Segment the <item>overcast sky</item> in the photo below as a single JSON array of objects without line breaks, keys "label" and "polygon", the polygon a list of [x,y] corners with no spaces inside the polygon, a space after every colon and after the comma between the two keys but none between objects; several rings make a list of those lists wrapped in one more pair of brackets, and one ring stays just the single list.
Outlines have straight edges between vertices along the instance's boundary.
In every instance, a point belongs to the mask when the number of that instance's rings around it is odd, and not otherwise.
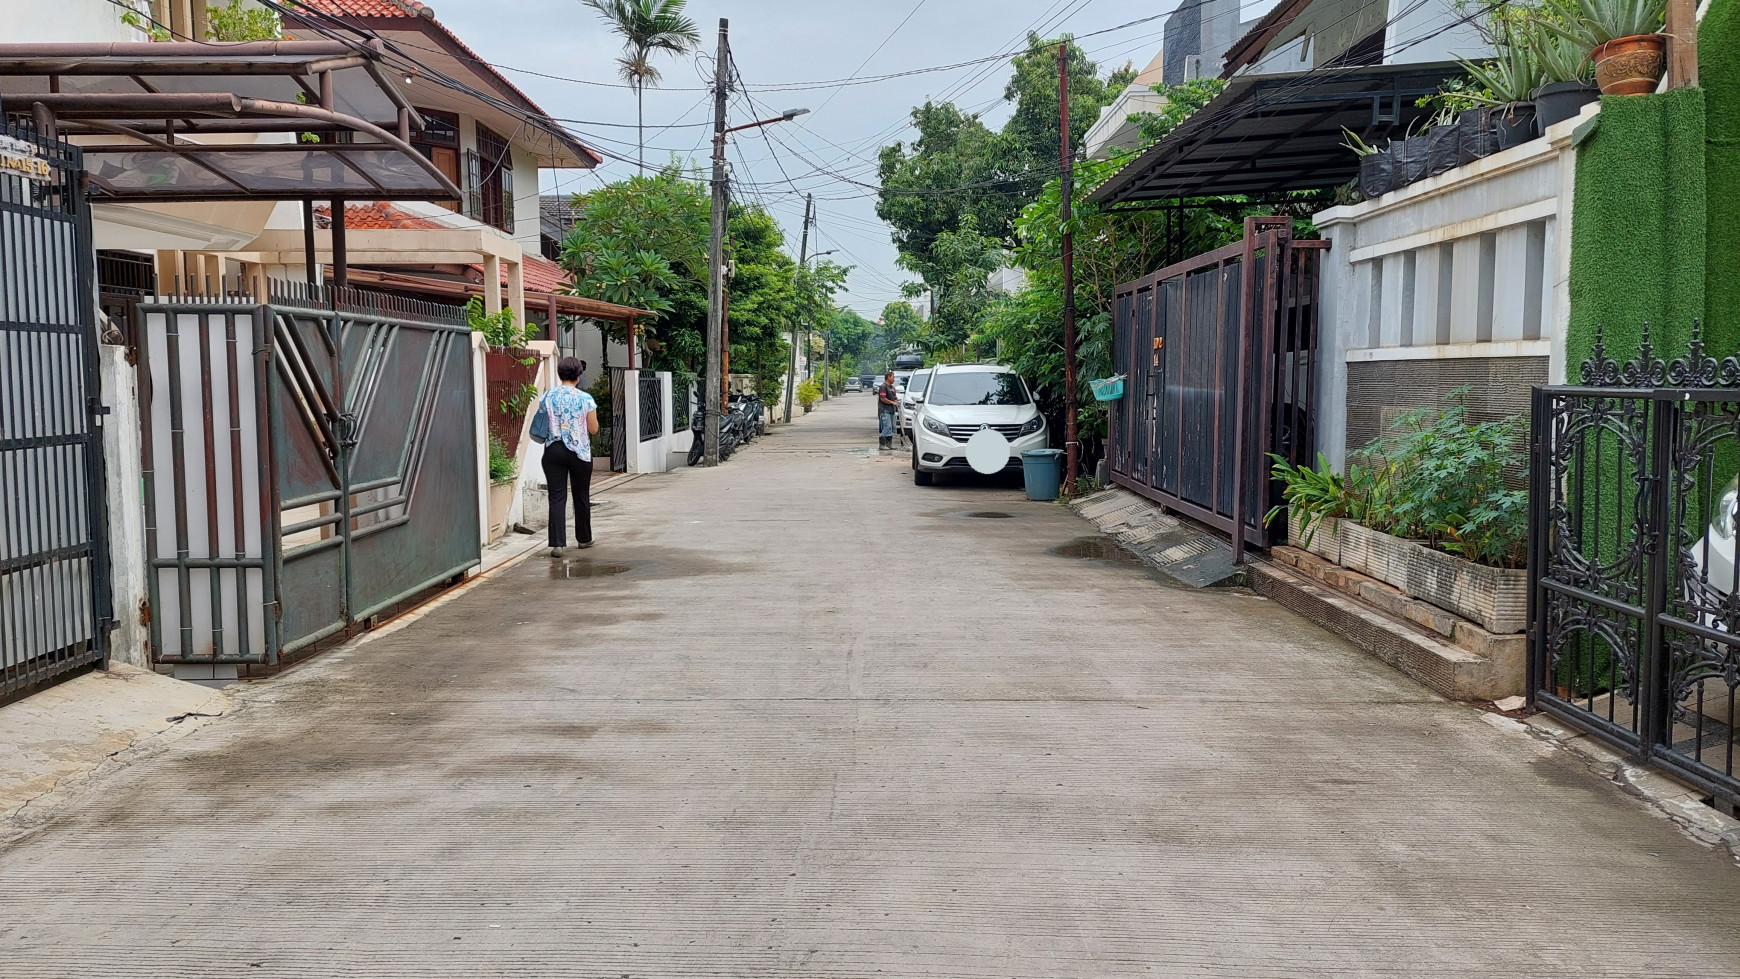
[{"label": "overcast sky", "polygon": [[[874,191],[815,171],[819,168],[874,186],[876,148],[909,136],[909,110],[928,97],[948,98],[983,115],[994,129],[1010,111],[1000,96],[1009,71],[1006,63],[928,73],[869,84],[782,92],[759,92],[762,86],[876,75],[968,61],[1016,49],[1030,27],[1050,36],[1065,31],[1080,35],[1169,11],[1174,0],[692,0],[687,11],[702,29],[704,57],[663,60],[664,88],[646,93],[648,161],[665,161],[672,152],[705,165],[712,107],[701,72],[710,71],[719,17],[729,18],[733,56],[742,78],[761,109],[810,108],[813,113],[761,135],[753,131],[733,135],[733,179],[750,184],[737,192],[762,199],[780,221],[796,256],[804,190],[817,195],[818,231],[810,252],[837,250],[832,260],[856,266],[840,303],[874,318],[910,276],[898,269],[887,229],[874,215]],[[588,81],[617,83],[615,60],[621,47],[592,10],[577,0],[431,0],[438,18],[487,60],[505,67]],[[635,154],[635,100],[629,91],[508,70],[503,73],[556,118],[579,120],[568,127],[596,148],[632,161]],[[1142,67],[1160,47],[1162,20],[1082,40],[1104,73],[1129,60]],[[630,175],[635,165],[612,159],[595,171],[545,171],[543,190],[569,192]],[[751,107],[737,95],[730,108],[730,124],[751,121]]]}]

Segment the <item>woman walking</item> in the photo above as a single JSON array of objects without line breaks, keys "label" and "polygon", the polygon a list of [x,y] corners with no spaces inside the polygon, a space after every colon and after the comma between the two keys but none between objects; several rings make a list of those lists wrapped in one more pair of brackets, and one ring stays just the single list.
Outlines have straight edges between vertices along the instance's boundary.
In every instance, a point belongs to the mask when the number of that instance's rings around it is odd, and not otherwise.
[{"label": "woman walking", "polygon": [[557,375],[561,383],[542,398],[541,409],[549,414],[549,438],[544,447],[542,463],[547,483],[550,509],[548,537],[551,556],[560,557],[567,551],[566,507],[571,485],[574,503],[576,549],[590,548],[593,543],[590,519],[589,487],[592,468],[591,436],[599,430],[596,399],[578,387],[583,371],[583,364],[574,357],[565,357],[557,365]]}]

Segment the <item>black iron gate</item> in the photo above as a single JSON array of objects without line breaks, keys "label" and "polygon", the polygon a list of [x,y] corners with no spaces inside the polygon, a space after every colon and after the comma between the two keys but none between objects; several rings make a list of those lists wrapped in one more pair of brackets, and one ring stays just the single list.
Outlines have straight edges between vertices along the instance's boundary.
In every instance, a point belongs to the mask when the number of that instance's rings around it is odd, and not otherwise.
[{"label": "black iron gate", "polygon": [[1530,536],[1530,696],[1534,705],[1711,792],[1715,805],[1732,813],[1740,802],[1736,705],[1740,681],[1740,562],[1736,561],[1737,474],[1740,470],[1740,359],[1707,357],[1695,331],[1687,355],[1667,363],[1655,355],[1646,327],[1639,356],[1621,365],[1608,357],[1599,338],[1578,385],[1535,388],[1533,406]]},{"label": "black iron gate", "polygon": [[162,299],[140,304],[144,325],[139,366],[153,652],[158,663],[277,665],[286,654],[366,625],[370,618],[480,563],[480,493],[471,335],[461,310],[353,290],[326,290],[295,283],[250,284],[215,296]]},{"label": "black iron gate", "polygon": [[1280,498],[1268,475],[1270,452],[1297,463],[1313,458],[1312,400],[1318,336],[1317,292],[1323,241],[1293,241],[1290,219],[1249,218],[1243,240],[1116,287],[1114,309],[1114,366],[1126,376],[1124,397],[1110,411],[1109,467],[1113,481],[1234,536],[1234,526],[1243,526],[1242,543],[1268,546],[1271,532],[1262,518]]},{"label": "black iron gate", "polygon": [[111,621],[107,523],[95,313],[93,260],[88,212],[79,184],[81,160],[78,148],[11,127],[0,127],[0,151],[7,163],[0,171],[0,508],[0,698],[105,660]]},{"label": "black iron gate", "polygon": [[626,368],[611,367],[608,372],[611,406],[609,431],[610,447],[610,472],[626,472],[628,447],[627,438],[626,393]]}]

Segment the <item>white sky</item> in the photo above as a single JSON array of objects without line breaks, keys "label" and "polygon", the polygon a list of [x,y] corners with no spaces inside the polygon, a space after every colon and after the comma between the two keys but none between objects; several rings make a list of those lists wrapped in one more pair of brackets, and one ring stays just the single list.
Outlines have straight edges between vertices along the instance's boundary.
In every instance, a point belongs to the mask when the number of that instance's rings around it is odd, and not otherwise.
[{"label": "white sky", "polygon": [[[875,217],[873,191],[820,174],[798,154],[834,173],[873,185],[876,149],[908,134],[908,112],[927,97],[949,97],[964,108],[980,110],[995,129],[1010,111],[1001,98],[1007,63],[929,73],[858,86],[760,94],[757,86],[882,74],[971,60],[1016,49],[1031,25],[1051,36],[1065,30],[1080,35],[1171,10],[1178,0],[888,0],[879,2],[828,0],[690,0],[687,12],[702,29],[704,57],[662,61],[665,89],[646,93],[647,159],[663,163],[672,152],[705,165],[712,108],[701,73],[710,70],[719,17],[729,17],[734,60],[762,109],[811,108],[798,122],[772,126],[767,138],[753,131],[733,135],[733,178],[759,185],[738,192],[761,198],[781,222],[795,257],[805,190],[815,193],[819,228],[810,253],[835,249],[834,261],[857,266],[839,303],[874,318],[910,276],[897,269],[887,227]],[[437,17],[485,59],[499,65],[583,80],[617,83],[614,61],[621,47],[592,10],[576,0],[433,0]],[[555,117],[582,121],[568,126],[591,145],[632,160],[635,154],[634,99],[625,89],[579,84],[508,70],[503,73]],[[1129,60],[1142,67],[1160,47],[1163,19],[1082,41],[1104,72]],[[633,164],[611,160],[596,171],[545,171],[544,190],[569,192],[632,174]],[[730,108],[730,124],[751,121],[751,108],[737,95]],[[884,39],[887,43],[859,70]]]}]

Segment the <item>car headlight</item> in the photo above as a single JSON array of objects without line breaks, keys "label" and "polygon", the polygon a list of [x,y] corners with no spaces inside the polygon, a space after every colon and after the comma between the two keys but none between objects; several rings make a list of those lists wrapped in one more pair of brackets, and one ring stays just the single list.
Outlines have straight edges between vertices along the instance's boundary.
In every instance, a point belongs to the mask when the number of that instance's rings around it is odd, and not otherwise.
[{"label": "car headlight", "polygon": [[925,429],[940,436],[953,438],[946,424],[933,417],[925,416],[922,421]]},{"label": "car headlight", "polygon": [[1043,415],[1036,415],[1019,429],[1018,435],[1023,436],[1032,434],[1041,430],[1044,426],[1044,422]]},{"label": "car headlight", "polygon": [[1737,511],[1740,506],[1740,486],[1732,483],[1718,500],[1711,522],[1712,529],[1723,539],[1732,539],[1735,534]]}]

